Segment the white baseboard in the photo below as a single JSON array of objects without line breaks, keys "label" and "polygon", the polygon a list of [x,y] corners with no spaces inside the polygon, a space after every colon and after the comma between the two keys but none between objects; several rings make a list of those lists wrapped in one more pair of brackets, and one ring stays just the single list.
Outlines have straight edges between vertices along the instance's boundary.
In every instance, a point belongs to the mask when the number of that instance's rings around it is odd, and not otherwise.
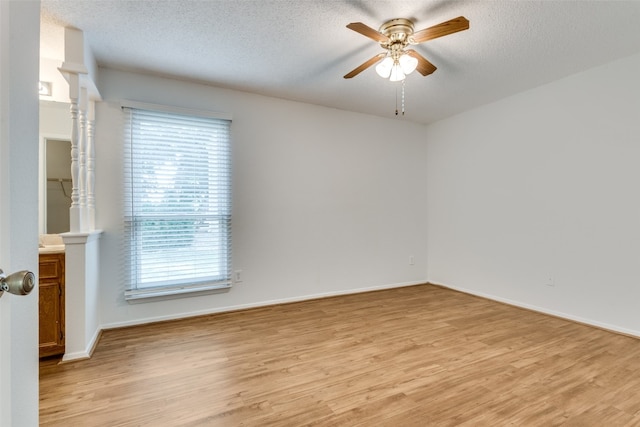
[{"label": "white baseboard", "polygon": [[229,306],[178,314],[162,316],[157,316],[121,322],[114,322],[101,325],[102,330],[119,328],[170,320],[174,320],[211,314],[243,310],[253,308],[269,306],[288,303],[305,301],[315,299],[354,294],[403,287],[418,285],[427,283],[426,279],[421,281],[391,284],[360,288],[339,291],[329,292],[293,297],[263,301],[252,303]]},{"label": "white baseboard", "polygon": [[640,338],[640,331],[633,330],[614,325],[596,321],[549,309],[496,296],[479,292],[465,288],[430,282],[428,283],[445,288],[480,297],[513,306],[526,309],[583,324],[618,333],[638,338]]},{"label": "white baseboard", "polygon": [[74,361],[88,359],[90,358],[96,345],[97,345],[99,336],[101,335],[102,329],[98,328],[88,343],[85,349],[81,351],[70,353],[66,353],[64,354],[61,362],[63,363],[71,361]]},{"label": "white baseboard", "polygon": [[85,360],[90,358],[90,356],[88,352],[84,351],[80,351],[80,352],[69,353],[65,353],[61,361],[63,363],[72,361]]}]

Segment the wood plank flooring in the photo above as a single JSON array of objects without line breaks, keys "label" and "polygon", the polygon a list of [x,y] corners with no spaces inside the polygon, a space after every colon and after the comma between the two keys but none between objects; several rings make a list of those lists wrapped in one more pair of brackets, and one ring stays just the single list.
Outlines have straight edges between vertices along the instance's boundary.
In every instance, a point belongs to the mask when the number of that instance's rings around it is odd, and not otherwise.
[{"label": "wood plank flooring", "polygon": [[43,360],[40,367],[40,421],[42,426],[504,426],[640,426],[640,340],[513,307],[431,285],[424,285],[282,305],[107,331],[90,360],[57,365],[55,360]]}]

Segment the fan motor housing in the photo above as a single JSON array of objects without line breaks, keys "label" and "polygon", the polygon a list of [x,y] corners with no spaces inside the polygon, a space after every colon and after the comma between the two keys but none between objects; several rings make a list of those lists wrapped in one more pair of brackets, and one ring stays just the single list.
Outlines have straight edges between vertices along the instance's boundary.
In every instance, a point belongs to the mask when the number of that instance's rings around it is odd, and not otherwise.
[{"label": "fan motor housing", "polygon": [[414,25],[412,21],[402,18],[396,18],[388,21],[381,25],[379,32],[385,35],[390,39],[390,43],[381,43],[384,47],[395,43],[408,43],[408,38],[414,33]]}]

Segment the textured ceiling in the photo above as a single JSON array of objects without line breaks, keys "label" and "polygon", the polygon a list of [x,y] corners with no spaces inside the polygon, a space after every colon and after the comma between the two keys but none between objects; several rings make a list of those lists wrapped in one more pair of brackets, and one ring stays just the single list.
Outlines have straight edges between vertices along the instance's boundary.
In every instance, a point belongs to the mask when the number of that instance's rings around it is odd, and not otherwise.
[{"label": "textured ceiling", "polygon": [[557,79],[640,51],[640,1],[507,1],[463,0],[459,1],[211,0],[110,0],[106,1],[42,0],[42,56],[56,58],[61,48],[55,40],[56,26],[70,26],[81,29],[99,64],[112,68],[146,72],[196,81],[218,86],[381,116],[394,117],[398,85],[378,77],[373,67],[348,81],[341,76],[382,50],[377,43],[344,27],[347,23],[360,21],[376,29],[386,20],[400,17],[412,19],[419,30],[461,15],[470,20],[470,29],[418,45],[416,49],[439,69],[427,78],[413,72],[406,80],[406,120],[428,123]]}]

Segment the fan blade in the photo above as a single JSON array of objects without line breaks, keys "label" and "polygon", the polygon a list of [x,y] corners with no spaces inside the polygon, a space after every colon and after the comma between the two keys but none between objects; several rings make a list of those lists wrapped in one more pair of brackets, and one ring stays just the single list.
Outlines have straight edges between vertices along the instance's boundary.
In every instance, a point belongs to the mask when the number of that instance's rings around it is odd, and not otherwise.
[{"label": "fan blade", "polygon": [[364,24],[360,22],[356,22],[354,23],[349,23],[346,27],[378,42],[390,42],[389,38],[383,34]]},{"label": "fan blade", "polygon": [[437,38],[468,29],[469,27],[469,22],[465,17],[461,16],[442,23],[414,33],[410,38],[411,42],[415,44],[420,43]]},{"label": "fan blade", "polygon": [[426,76],[436,71],[437,67],[432,64],[419,53],[412,49],[407,49],[409,50],[404,51],[409,55],[417,59],[418,60],[418,64],[416,68],[417,71],[424,76]]},{"label": "fan blade", "polygon": [[345,79],[348,79],[354,77],[380,60],[388,54],[384,52],[378,54],[362,64],[344,76]]}]

